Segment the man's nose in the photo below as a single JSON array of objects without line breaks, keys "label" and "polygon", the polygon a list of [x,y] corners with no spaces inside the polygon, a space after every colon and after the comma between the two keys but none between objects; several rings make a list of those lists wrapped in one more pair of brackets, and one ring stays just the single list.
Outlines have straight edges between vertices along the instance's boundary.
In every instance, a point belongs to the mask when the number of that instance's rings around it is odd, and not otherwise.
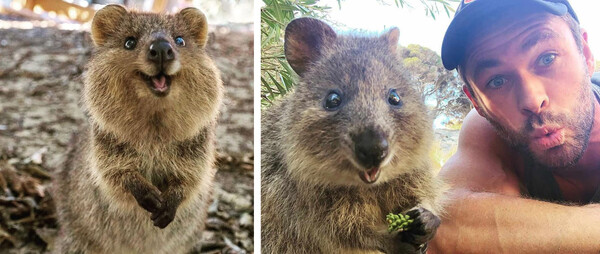
[{"label": "man's nose", "polygon": [[537,115],[541,113],[547,106],[548,108],[549,100],[545,85],[539,78],[528,76],[526,76],[521,79],[519,100],[519,107],[522,114],[529,116],[533,114]]}]

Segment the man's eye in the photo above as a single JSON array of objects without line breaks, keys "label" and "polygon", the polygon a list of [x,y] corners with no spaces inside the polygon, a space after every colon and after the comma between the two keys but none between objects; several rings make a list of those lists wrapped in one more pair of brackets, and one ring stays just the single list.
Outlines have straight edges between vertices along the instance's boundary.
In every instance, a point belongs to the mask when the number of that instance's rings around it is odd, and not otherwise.
[{"label": "man's eye", "polygon": [[488,87],[493,89],[497,89],[501,87],[507,82],[506,78],[499,76],[498,77],[494,77],[493,79],[489,81],[487,85]]},{"label": "man's eye", "polygon": [[553,63],[556,58],[556,54],[552,53],[549,54],[541,55],[537,62],[538,66],[543,66],[541,67],[548,66]]}]

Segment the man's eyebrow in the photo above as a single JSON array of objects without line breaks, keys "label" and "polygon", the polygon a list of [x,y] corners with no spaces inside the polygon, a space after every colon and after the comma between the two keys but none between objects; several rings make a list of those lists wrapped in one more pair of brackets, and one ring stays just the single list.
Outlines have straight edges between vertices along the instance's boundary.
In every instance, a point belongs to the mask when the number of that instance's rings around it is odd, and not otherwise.
[{"label": "man's eyebrow", "polygon": [[548,40],[553,39],[558,37],[558,35],[554,32],[550,30],[545,29],[540,31],[539,31],[531,35],[526,39],[524,44],[521,47],[521,52],[526,52],[539,43]]},{"label": "man's eyebrow", "polygon": [[487,60],[483,60],[476,63],[476,67],[474,73],[474,78],[477,79],[481,72],[485,70],[486,69],[498,66],[500,63],[498,60],[494,59],[485,59]]}]

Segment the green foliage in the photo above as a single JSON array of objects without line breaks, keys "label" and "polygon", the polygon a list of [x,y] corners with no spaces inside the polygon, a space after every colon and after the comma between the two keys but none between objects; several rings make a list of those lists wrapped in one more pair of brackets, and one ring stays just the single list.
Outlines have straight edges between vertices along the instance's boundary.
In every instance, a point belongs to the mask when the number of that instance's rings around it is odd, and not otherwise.
[{"label": "green foliage", "polygon": [[326,18],[328,7],[324,7],[316,5],[316,0],[264,0],[265,5],[261,10],[261,105],[270,105],[279,96],[285,94],[292,89],[297,79],[295,73],[287,62],[283,50],[283,40],[285,28],[288,23],[296,17],[308,16],[322,19]]},{"label": "green foliage", "polygon": [[[436,19],[436,15],[442,11],[450,18],[450,14],[455,12],[455,9],[450,6],[450,2],[460,2],[460,0],[418,0],[418,1],[424,8],[426,16],[430,16],[434,19]],[[413,7],[409,1],[403,0],[394,0],[394,4],[399,8],[404,8],[405,6],[409,7]],[[378,2],[385,3],[385,0],[378,0]],[[340,5],[340,0],[338,0],[338,5]]]},{"label": "green foliage", "polygon": [[[317,0],[263,0],[265,6],[261,8],[261,105],[266,106],[271,105],[278,97],[287,93],[293,88],[297,81],[297,76],[287,62],[283,50],[283,38],[286,25],[292,20],[297,17],[307,16],[321,19],[327,21],[327,14],[330,7],[325,7],[318,4]],[[399,8],[411,7],[411,3],[420,3],[425,9],[427,15],[435,19],[438,14],[442,12],[449,16],[454,10],[450,5],[451,2],[459,2],[459,0],[393,0],[393,3]],[[374,0],[380,4],[389,4],[392,0]],[[338,7],[341,8],[344,0],[338,0]],[[374,4],[367,1],[363,1],[367,4]]]},{"label": "green foliage", "polygon": [[411,219],[409,215],[404,215],[400,213],[398,214],[389,213],[386,217],[386,221],[388,222],[388,232],[393,233],[391,232],[399,231],[401,232],[409,229],[410,225],[414,222],[414,219]]},{"label": "green foliage", "polygon": [[471,103],[462,91],[463,82],[461,80],[456,71],[449,71],[444,68],[440,57],[435,51],[419,45],[411,44],[404,48],[401,48],[399,52],[403,60],[404,67],[408,69],[410,81],[421,95],[423,100],[427,101],[434,100],[435,104],[431,109],[435,118],[443,114],[451,120],[462,122],[461,121],[471,109]]},{"label": "green foliage", "polygon": [[[436,18],[436,14],[440,14],[440,10],[444,11],[449,18],[451,13],[455,13],[455,9],[450,6],[450,2],[460,2],[460,0],[418,0],[423,6],[425,10],[425,15],[430,16],[434,19]],[[394,4],[399,8],[404,8],[405,6],[412,7],[410,3],[405,0],[394,0]],[[387,4],[387,0],[376,0],[381,4]],[[340,10],[343,0],[337,0]],[[441,4],[441,8],[439,7]]]}]

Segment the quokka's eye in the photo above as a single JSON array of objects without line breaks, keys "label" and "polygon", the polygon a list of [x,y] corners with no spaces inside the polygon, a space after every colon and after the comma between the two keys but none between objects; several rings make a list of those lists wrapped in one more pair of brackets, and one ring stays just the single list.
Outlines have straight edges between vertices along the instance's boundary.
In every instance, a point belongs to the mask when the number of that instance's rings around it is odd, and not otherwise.
[{"label": "quokka's eye", "polygon": [[129,50],[133,50],[136,47],[137,41],[134,37],[127,37],[126,42],[125,40],[124,48]]},{"label": "quokka's eye", "polygon": [[175,41],[176,45],[181,46],[185,46],[185,42],[183,38],[180,36],[179,36],[175,38]]},{"label": "quokka's eye", "polygon": [[391,89],[388,96],[388,103],[393,106],[398,107],[402,106],[402,102],[400,97],[395,89]]},{"label": "quokka's eye", "polygon": [[324,104],[324,108],[328,110],[337,110],[340,106],[342,103],[342,96],[338,93],[334,91],[332,91],[326,96]]}]

